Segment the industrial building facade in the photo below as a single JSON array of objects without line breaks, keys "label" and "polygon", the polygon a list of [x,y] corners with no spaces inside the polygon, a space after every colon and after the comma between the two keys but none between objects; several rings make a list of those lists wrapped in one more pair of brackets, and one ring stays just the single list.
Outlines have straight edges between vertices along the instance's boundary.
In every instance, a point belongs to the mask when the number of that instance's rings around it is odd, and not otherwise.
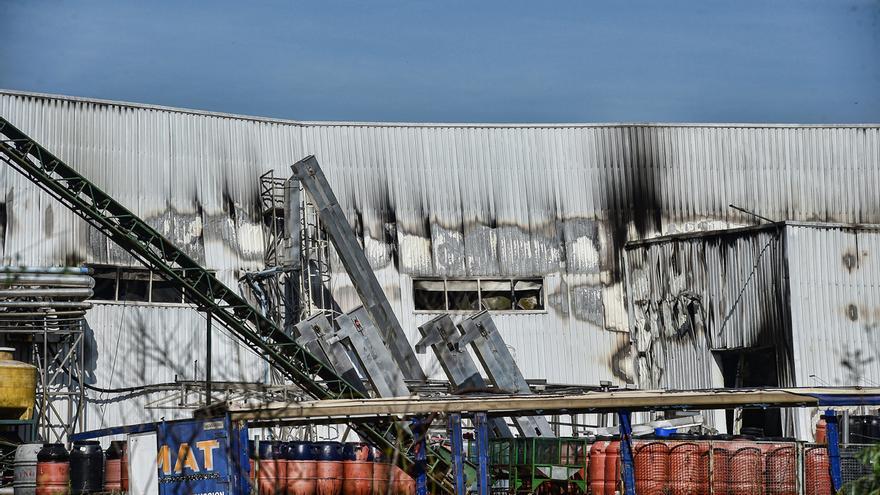
[{"label": "industrial building facade", "polygon": [[[264,240],[258,177],[267,171],[289,177],[291,164],[309,153],[318,157],[411,343],[418,340],[416,327],[444,311],[459,315],[487,306],[526,378],[562,385],[630,384],[643,387],[688,388],[725,386],[732,366],[746,359],[726,352],[770,352],[779,386],[876,384],[880,379],[873,328],[880,302],[874,290],[880,278],[872,258],[879,248],[869,224],[880,224],[876,185],[880,182],[880,127],[871,125],[832,126],[746,125],[508,125],[305,123],[0,90],[0,113],[126,206],[234,288],[244,273],[263,269]],[[96,268],[96,302],[87,316],[86,373],[93,388],[86,412],[86,427],[93,428],[185,415],[180,409],[163,407],[155,395],[131,390],[126,396],[109,390],[204,378],[205,319],[116,246],[13,170],[1,170],[0,225],[5,265],[90,265]],[[229,337],[213,339],[214,380],[267,382],[270,370],[259,358]],[[359,302],[338,261],[331,258],[330,290],[346,311]],[[784,432],[807,436],[806,418],[789,417],[783,423]],[[753,226],[761,221],[730,204],[783,224],[721,233],[709,232]],[[444,379],[440,366],[426,353],[421,364],[430,377]],[[727,427],[720,418],[708,418],[717,429]]]}]

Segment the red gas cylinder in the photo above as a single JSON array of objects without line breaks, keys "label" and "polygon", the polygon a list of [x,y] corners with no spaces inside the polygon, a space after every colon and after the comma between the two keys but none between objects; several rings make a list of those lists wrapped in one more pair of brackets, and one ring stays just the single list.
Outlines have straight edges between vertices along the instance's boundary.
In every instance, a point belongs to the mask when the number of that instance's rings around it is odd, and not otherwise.
[{"label": "red gas cylinder", "polygon": [[257,470],[257,485],[259,495],[283,495],[286,490],[286,459],[284,459],[283,444],[279,441],[264,441],[259,443],[258,452],[259,458]]},{"label": "red gas cylinder", "polygon": [[730,458],[730,466],[729,483],[731,495],[752,495],[761,493],[763,482],[763,467],[761,450],[754,444],[749,445],[743,441],[744,445],[733,452]]},{"label": "red gas cylinder", "polygon": [[590,492],[594,495],[604,495],[605,468],[606,452],[608,441],[607,437],[598,437],[592,445],[589,452],[589,463],[588,476]]},{"label": "red gas cylinder", "polygon": [[372,495],[387,495],[388,493],[391,466],[386,462],[381,450],[377,448],[373,448],[372,451],[374,461],[373,466],[373,472]]},{"label": "red gas cylinder", "polygon": [[828,495],[834,493],[833,487],[830,474],[830,463],[826,447],[814,447],[806,450],[804,457],[805,483],[805,495]]},{"label": "red gas cylinder", "polygon": [[604,495],[612,495],[618,490],[620,475],[620,441],[616,439],[610,441],[605,451],[604,490]]},{"label": "red gas cylinder", "polygon": [[672,495],[697,495],[708,493],[708,444],[693,441],[670,442],[669,465],[669,488]]},{"label": "red gas cylinder", "polygon": [[104,489],[106,492],[117,493],[122,491],[121,476],[121,460],[123,452],[125,448],[126,441],[111,441],[110,445],[106,451],[105,466],[105,472]]},{"label": "red gas cylinder", "polygon": [[63,444],[57,443],[48,443],[43,445],[37,456],[36,488],[35,495],[67,495],[69,492],[69,455]]},{"label": "red gas cylinder", "polygon": [[344,495],[370,495],[372,491],[373,463],[372,449],[367,443],[346,443],[343,448],[343,472],[344,478],[342,491]]},{"label": "red gas cylinder", "polygon": [[728,495],[730,490],[730,464],[732,453],[727,442],[719,441],[714,441],[712,451],[711,493],[715,494]]},{"label": "red gas cylinder", "polygon": [[287,446],[285,454],[286,464],[286,491],[287,495],[315,495],[317,490],[317,463],[314,450],[311,443],[305,442],[290,442]]},{"label": "red gas cylinder", "polygon": [[669,475],[669,448],[665,442],[653,440],[635,442],[634,449],[634,464],[636,488],[636,493],[643,495],[663,495],[667,487]]},{"label": "red gas cylinder", "polygon": [[820,444],[827,444],[827,423],[824,417],[825,416],[821,416],[816,425],[815,436],[815,443]]},{"label": "red gas cylinder", "polygon": [[391,493],[395,495],[415,495],[415,480],[404,471],[397,466],[391,466],[390,482],[391,486]]},{"label": "red gas cylinder", "polygon": [[341,495],[342,491],[343,477],[342,450],[342,444],[338,442],[316,442],[315,446],[317,465],[316,475],[317,479],[317,495]]},{"label": "red gas cylinder", "polygon": [[796,495],[797,491],[797,471],[796,452],[794,443],[787,444],[781,442],[774,445],[765,455],[765,493],[769,495]]},{"label": "red gas cylinder", "polygon": [[121,444],[122,450],[122,454],[120,460],[120,480],[121,490],[124,492],[128,492],[129,488],[129,468],[127,446],[127,442],[122,440]]}]

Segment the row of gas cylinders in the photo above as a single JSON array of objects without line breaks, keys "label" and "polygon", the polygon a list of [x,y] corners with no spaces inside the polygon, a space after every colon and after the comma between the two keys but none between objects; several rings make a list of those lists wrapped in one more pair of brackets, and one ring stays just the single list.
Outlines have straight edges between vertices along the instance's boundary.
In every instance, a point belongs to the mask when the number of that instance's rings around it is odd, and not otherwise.
[{"label": "row of gas cylinders", "polygon": [[[797,495],[797,454],[795,441],[786,439],[778,441],[769,440],[757,442],[747,438],[734,437],[730,440],[706,439],[688,435],[676,435],[676,440],[642,439],[633,441],[633,459],[636,493],[643,495],[701,495],[710,493],[726,495],[750,495],[754,494]],[[621,459],[619,439],[614,437],[599,437],[590,447],[585,469],[591,495],[613,495],[621,492]],[[828,455],[825,447],[820,446],[807,449],[805,453],[805,494],[810,495],[826,495],[832,493]]]},{"label": "row of gas cylinders", "polygon": [[259,495],[387,495],[390,489],[391,495],[414,495],[416,486],[414,479],[398,467],[385,462],[380,451],[364,443],[262,441],[257,448],[251,447],[251,479]]},{"label": "row of gas cylinders", "polygon": [[14,495],[78,495],[105,492],[124,492],[128,490],[127,449],[125,441],[113,441],[105,453],[97,441],[76,441],[69,452],[61,443],[31,444],[24,444],[17,447],[14,460]]}]

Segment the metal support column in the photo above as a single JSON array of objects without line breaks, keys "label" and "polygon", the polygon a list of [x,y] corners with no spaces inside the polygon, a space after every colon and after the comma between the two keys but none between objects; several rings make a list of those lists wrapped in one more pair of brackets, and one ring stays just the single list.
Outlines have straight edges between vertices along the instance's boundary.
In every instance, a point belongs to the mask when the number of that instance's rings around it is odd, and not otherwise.
[{"label": "metal support column", "polygon": [[416,495],[428,495],[426,468],[427,460],[427,439],[429,423],[424,418],[416,417],[411,419],[411,427],[415,440],[413,446],[414,470],[416,485]]},{"label": "metal support column", "polygon": [[205,404],[210,406],[212,402],[212,341],[212,313],[209,309],[206,313],[207,322],[206,325],[206,360],[205,391],[206,393]]},{"label": "metal support column", "polygon": [[488,495],[490,490],[488,473],[489,453],[488,436],[489,424],[485,413],[476,413],[474,416],[474,423],[477,448],[479,469],[478,473],[478,495]]},{"label": "metal support column", "polygon": [[448,421],[448,433],[451,445],[455,485],[455,495],[466,495],[466,481],[464,473],[463,454],[463,441],[461,419],[461,415],[457,413],[449,414]]},{"label": "metal support column", "polygon": [[835,492],[839,491],[842,486],[842,481],[840,457],[839,442],[839,429],[838,418],[834,410],[828,409],[825,414],[826,424],[826,433],[831,479]]},{"label": "metal support column", "polygon": [[619,422],[619,429],[621,438],[620,443],[621,464],[625,495],[635,495],[635,481],[633,461],[632,442],[631,411],[621,410],[618,412]]}]

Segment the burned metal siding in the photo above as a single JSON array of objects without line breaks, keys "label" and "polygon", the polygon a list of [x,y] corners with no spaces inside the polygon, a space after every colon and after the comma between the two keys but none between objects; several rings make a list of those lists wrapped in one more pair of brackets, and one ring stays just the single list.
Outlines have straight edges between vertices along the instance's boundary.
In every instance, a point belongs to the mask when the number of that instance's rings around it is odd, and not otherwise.
[{"label": "burned metal siding", "polygon": [[[727,207],[738,203],[774,219],[880,222],[880,205],[874,200],[880,156],[880,128],[872,126],[632,125],[495,125],[306,123],[0,91],[0,113],[144,218],[233,286],[240,272],[260,268],[263,245],[257,202],[257,176],[270,168],[285,176],[291,163],[307,154],[317,155],[395,310],[414,340],[416,323],[423,317],[411,311],[411,276],[545,276],[548,281],[548,311],[540,315],[499,315],[502,331],[516,349],[528,377],[588,384],[611,376],[616,384],[635,380],[627,366],[629,327],[624,301],[622,255],[625,241],[750,224],[753,219]],[[128,262],[121,251],[14,171],[0,169],[0,221],[3,261],[42,264],[90,262]],[[349,305],[353,292],[338,263],[334,263],[333,291]],[[739,337],[725,334],[726,345],[738,345]]]},{"label": "burned metal siding", "polygon": [[[638,362],[639,383],[642,387],[677,388],[703,388],[723,386],[712,351],[772,346],[784,351],[787,338],[787,307],[785,291],[785,263],[781,225],[658,239],[632,245],[626,251],[629,311]],[[785,364],[787,354],[783,352],[779,359]]]}]

